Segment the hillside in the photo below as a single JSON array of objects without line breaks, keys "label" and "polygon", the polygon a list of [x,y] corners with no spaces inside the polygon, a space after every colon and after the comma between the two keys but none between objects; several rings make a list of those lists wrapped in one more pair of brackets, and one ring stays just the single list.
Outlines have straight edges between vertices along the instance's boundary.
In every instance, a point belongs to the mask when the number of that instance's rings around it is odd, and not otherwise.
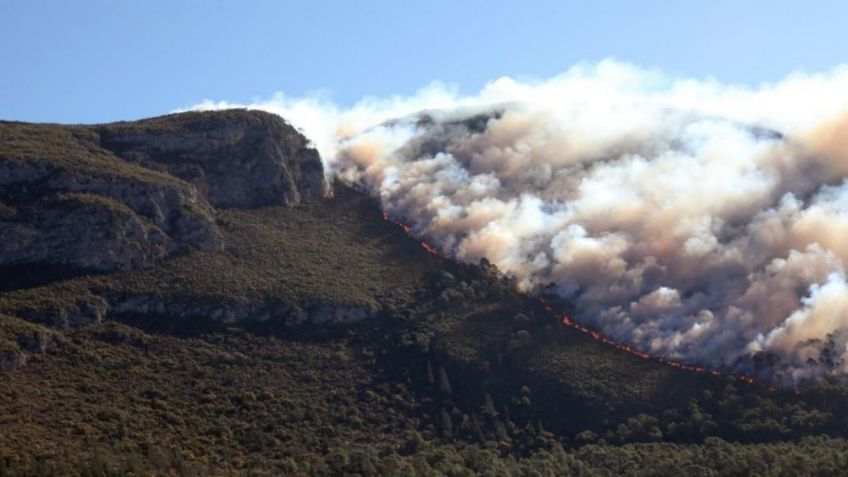
[{"label": "hillside", "polygon": [[320,160],[303,136],[274,115],[234,110],[181,114],[112,125],[71,126],[0,123],[0,383],[0,475],[679,475],[681,468],[691,475],[835,475],[848,464],[848,394],[842,383],[822,382],[797,394],[735,378],[688,371],[619,350],[561,323],[562,304],[550,312],[537,298],[516,293],[512,281],[487,263],[461,264],[433,255],[384,215],[374,200],[338,182],[329,196]]}]

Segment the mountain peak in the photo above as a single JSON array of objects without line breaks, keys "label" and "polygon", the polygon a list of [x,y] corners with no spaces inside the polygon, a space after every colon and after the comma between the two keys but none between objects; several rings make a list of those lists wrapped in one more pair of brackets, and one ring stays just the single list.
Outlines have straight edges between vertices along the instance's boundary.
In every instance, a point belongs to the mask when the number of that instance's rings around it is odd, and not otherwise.
[{"label": "mountain peak", "polygon": [[225,111],[179,113],[138,121],[86,126],[69,126],[4,122],[0,127],[0,266],[24,267],[40,266],[80,271],[108,272],[142,267],[186,249],[219,250],[225,246],[215,219],[217,207],[250,208],[275,205],[295,205],[302,200],[322,197],[328,189],[319,155],[306,138],[278,116],[256,111],[229,110]]}]

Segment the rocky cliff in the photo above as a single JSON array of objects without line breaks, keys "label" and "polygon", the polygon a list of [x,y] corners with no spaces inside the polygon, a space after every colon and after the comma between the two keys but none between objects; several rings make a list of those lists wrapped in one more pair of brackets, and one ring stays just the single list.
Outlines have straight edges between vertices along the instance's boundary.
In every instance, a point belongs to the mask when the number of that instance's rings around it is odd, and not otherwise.
[{"label": "rocky cliff", "polygon": [[276,115],[253,111],[230,110],[218,112],[183,113],[134,122],[109,124],[96,129],[101,139],[101,145],[125,160],[147,168],[167,173],[194,185],[212,206],[248,208],[263,206],[297,204],[301,199],[320,198],[327,190],[321,161],[316,150],[310,147],[306,138]]},{"label": "rocky cliff", "polygon": [[139,121],[92,126],[66,126],[0,122],[0,266],[14,271],[36,266],[83,272],[112,272],[149,266],[160,259],[191,249],[214,251],[226,246],[216,221],[215,207],[254,207],[272,205],[291,205],[324,195],[327,188],[319,156],[303,136],[277,116],[257,111],[234,111],[181,113]]},{"label": "rocky cliff", "polygon": [[[43,350],[56,329],[94,324],[106,319],[140,318],[146,323],[159,316],[171,321],[228,323],[274,319],[295,323],[356,319],[368,308],[326,303],[265,289],[283,281],[293,265],[291,260],[271,266],[262,262],[280,248],[267,234],[279,233],[278,223],[268,224],[267,231],[233,244],[251,213],[271,209],[288,210],[293,206],[325,196],[328,189],[320,157],[304,136],[277,116],[259,111],[232,110],[181,113],[138,121],[86,126],[0,122],[0,314],[0,356],[0,371],[20,368],[31,354]],[[264,251],[252,261],[245,257],[259,248]],[[259,270],[273,277],[260,281]]]}]

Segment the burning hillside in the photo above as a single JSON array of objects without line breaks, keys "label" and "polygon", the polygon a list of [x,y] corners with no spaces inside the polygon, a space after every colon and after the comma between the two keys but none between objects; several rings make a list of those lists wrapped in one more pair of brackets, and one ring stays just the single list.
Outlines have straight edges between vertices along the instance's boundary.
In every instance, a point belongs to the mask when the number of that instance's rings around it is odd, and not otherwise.
[{"label": "burning hillside", "polygon": [[[346,111],[318,101],[281,99],[253,106],[289,116],[315,140],[330,169],[340,179],[364,187],[380,199],[388,215],[408,218],[408,231],[430,240],[421,247],[469,262],[486,258],[528,290],[552,291],[574,305],[574,314],[564,323],[621,349],[701,371],[726,368],[786,385],[846,371],[848,288],[844,272],[848,251],[843,238],[848,228],[848,150],[843,139],[848,126],[842,112],[848,104],[848,70],[840,69],[821,75],[794,75],[781,83],[750,89],[692,80],[673,80],[619,63],[605,62],[593,67],[579,67],[548,81],[527,85],[505,78],[489,84],[478,96],[462,97],[433,87],[412,98],[366,101]],[[200,107],[231,106],[211,103]]]}]

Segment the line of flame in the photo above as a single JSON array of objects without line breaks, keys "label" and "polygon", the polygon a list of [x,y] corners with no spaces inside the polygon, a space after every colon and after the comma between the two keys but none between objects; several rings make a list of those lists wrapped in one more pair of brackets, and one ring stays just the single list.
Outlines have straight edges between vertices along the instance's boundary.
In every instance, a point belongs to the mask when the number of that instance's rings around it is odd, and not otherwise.
[{"label": "line of flame", "polygon": [[[710,374],[717,377],[723,376],[725,374],[715,369],[710,369],[702,366],[689,364],[660,357],[654,357],[648,353],[637,350],[628,345],[617,342],[601,334],[582,325],[575,323],[569,315],[562,315],[561,322],[563,326],[572,328],[588,336],[597,341],[646,360],[654,360],[665,365],[679,369],[699,373]],[[741,374],[735,374],[727,373],[727,375],[749,384],[754,384],[763,385],[751,377]],[[552,305],[540,296],[539,301],[547,311],[553,315],[557,315]],[[772,391],[776,391],[775,387],[762,385]]]},{"label": "line of flame", "polygon": [[[384,211],[382,213],[384,220],[392,223],[400,227],[404,232],[406,234],[411,236],[411,226],[396,220],[391,220],[389,217],[388,212]],[[425,241],[421,240],[420,244],[423,249],[430,254],[438,257],[442,257],[435,246]]]},{"label": "line of flame", "polygon": [[[659,363],[675,368],[698,373],[709,374],[713,376],[720,377],[726,374],[740,381],[753,385],[760,385],[772,391],[777,391],[776,387],[763,385],[750,376],[741,374],[723,373],[718,370],[653,356],[648,353],[635,349],[628,345],[617,342],[597,332],[575,322],[568,314],[562,315],[561,322],[564,327],[571,328],[588,336],[597,341],[645,360],[654,360]],[[388,212],[382,211],[383,219],[400,227],[406,235],[411,235],[411,227],[403,222],[390,219]],[[425,241],[420,241],[422,248],[433,256],[443,257],[434,246]],[[539,297],[540,304],[553,316],[558,315],[551,304],[542,297]],[[800,394],[796,388],[795,393]]]}]

